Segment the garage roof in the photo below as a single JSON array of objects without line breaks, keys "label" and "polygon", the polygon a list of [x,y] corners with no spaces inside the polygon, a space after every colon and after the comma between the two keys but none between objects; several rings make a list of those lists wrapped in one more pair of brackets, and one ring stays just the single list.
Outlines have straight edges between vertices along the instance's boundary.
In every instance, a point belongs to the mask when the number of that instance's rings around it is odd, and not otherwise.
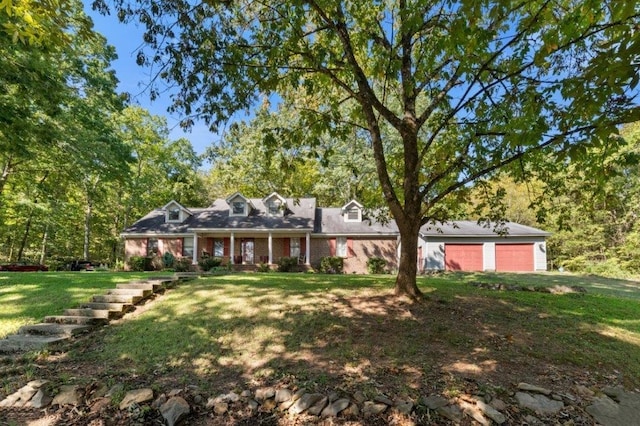
[{"label": "garage roof", "polygon": [[497,223],[493,222],[489,224],[483,223],[480,224],[476,221],[451,221],[447,222],[434,224],[430,223],[422,226],[420,230],[420,236],[424,237],[433,236],[460,237],[494,237],[498,236],[519,237],[543,237],[550,236],[550,233],[539,229],[511,222]]}]

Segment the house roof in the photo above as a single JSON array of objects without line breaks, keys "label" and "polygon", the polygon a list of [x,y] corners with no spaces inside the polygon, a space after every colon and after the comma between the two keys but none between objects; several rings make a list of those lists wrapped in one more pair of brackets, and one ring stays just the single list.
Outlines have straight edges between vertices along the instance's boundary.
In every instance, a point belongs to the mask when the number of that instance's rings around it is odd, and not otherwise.
[{"label": "house roof", "polygon": [[448,222],[423,225],[420,230],[420,235],[423,237],[443,236],[450,237],[494,237],[498,236],[519,237],[544,237],[552,235],[546,231],[512,222],[507,222],[499,225],[496,229],[496,224],[492,223],[488,226],[480,224],[476,221],[452,221]]},{"label": "house roof", "polygon": [[165,209],[161,208],[152,211],[124,230],[123,233],[142,234],[164,234],[169,233],[173,234],[186,233],[196,214],[205,209],[188,209],[193,215],[189,217],[183,222],[165,222],[166,214]]},{"label": "house roof", "polygon": [[230,216],[227,201],[223,199],[216,199],[207,209],[202,209],[188,220],[189,224],[188,228],[194,230],[221,229],[288,230],[305,230],[312,231],[316,204],[316,198],[286,199],[287,210],[283,216],[271,216],[267,214],[268,209],[262,199],[247,199],[254,208],[247,216]]},{"label": "house roof", "polygon": [[360,222],[355,222],[351,221],[345,222],[342,208],[316,208],[315,225],[314,233],[329,234],[361,235],[368,234],[376,234],[380,235],[384,234],[398,235],[398,230],[397,225],[392,219],[386,224],[365,218]]}]

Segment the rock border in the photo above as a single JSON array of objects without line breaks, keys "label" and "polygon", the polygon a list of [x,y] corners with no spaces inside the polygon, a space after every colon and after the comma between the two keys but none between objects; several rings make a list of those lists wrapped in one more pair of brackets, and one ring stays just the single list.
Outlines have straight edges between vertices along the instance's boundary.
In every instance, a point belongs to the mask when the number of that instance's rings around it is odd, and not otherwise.
[{"label": "rock border", "polygon": [[252,390],[232,391],[207,398],[194,386],[158,394],[150,388],[138,388],[125,392],[124,385],[118,384],[109,389],[97,381],[86,387],[67,384],[56,387],[52,382],[45,380],[33,380],[0,402],[0,408],[34,408],[41,409],[88,406],[87,411],[98,415],[108,407],[120,412],[119,417],[128,416],[134,424],[144,424],[145,418],[151,412],[170,426],[176,425],[193,413],[222,417],[266,414],[270,415],[307,416],[320,420],[333,418],[364,419],[385,415],[402,415],[410,421],[412,417],[427,413],[429,417],[459,423],[468,418],[482,425],[509,424],[514,421],[513,413],[520,413],[529,425],[542,425],[559,418],[571,422],[562,424],[586,424],[621,425],[630,419],[637,419],[640,415],[640,394],[627,391],[621,387],[605,389],[601,392],[595,392],[585,386],[577,385],[573,387],[574,394],[554,392],[550,389],[526,383],[519,383],[516,388],[501,399],[491,395],[459,395],[452,397],[434,394],[412,400],[381,394],[365,396],[361,390],[349,395],[335,391],[325,394],[292,387],[262,387]]}]

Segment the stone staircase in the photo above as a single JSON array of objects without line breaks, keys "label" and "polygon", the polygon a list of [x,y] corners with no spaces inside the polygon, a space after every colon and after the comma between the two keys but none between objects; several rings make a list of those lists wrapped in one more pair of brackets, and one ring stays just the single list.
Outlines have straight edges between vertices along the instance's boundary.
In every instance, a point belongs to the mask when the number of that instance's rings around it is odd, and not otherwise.
[{"label": "stone staircase", "polygon": [[171,277],[154,277],[144,281],[138,281],[117,284],[115,289],[108,290],[105,294],[93,296],[90,302],[83,304],[78,308],[64,310],[63,315],[45,317],[42,323],[24,326],[19,329],[17,334],[11,335],[4,339],[0,340],[0,354],[9,354],[42,349],[52,343],[68,339],[77,335],[88,332],[97,327],[106,325],[110,321],[121,317],[135,308],[135,306],[154,294],[175,286],[180,279],[185,279],[185,277],[175,276]]}]

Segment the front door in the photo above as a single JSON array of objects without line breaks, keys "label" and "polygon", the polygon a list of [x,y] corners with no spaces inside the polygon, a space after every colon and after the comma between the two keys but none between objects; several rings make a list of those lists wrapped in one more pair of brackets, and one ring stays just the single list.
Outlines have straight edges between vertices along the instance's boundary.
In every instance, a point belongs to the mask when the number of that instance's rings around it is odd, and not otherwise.
[{"label": "front door", "polygon": [[243,239],[241,243],[242,257],[242,264],[254,264],[254,239]]}]

